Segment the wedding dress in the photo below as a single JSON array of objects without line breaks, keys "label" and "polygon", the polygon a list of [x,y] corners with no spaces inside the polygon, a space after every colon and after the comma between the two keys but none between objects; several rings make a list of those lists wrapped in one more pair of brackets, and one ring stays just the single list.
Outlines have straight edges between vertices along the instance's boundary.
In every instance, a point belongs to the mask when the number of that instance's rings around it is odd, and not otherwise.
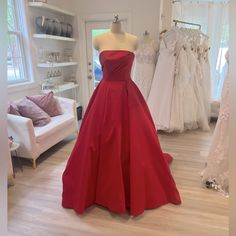
[{"label": "wedding dress", "polygon": [[[197,108],[197,99],[194,92],[193,85],[193,79],[190,72],[189,67],[188,55],[189,53],[189,44],[182,38],[180,46],[179,44],[180,49],[178,53],[176,65],[176,73],[174,81],[173,95],[172,100],[172,107],[171,120],[170,131],[174,131],[183,132],[184,130],[193,129],[197,128],[197,116],[196,112]],[[179,98],[175,98],[177,93]],[[177,115],[180,119],[176,119]]]},{"label": "wedding dress", "polygon": [[184,66],[185,57],[184,52],[182,49],[182,45],[178,42],[176,45],[175,53],[176,57],[175,70],[174,78],[173,91],[171,105],[170,125],[168,131],[169,132],[177,131],[181,132],[184,130],[183,103],[184,99],[183,94],[183,92],[186,86],[185,80],[185,76],[187,76],[187,75],[183,66],[182,66],[182,62]]},{"label": "wedding dress", "polygon": [[190,49],[188,54],[189,58],[189,63],[190,73],[192,78],[191,79],[193,82],[193,87],[194,91],[197,101],[197,119],[198,127],[205,131],[209,131],[210,130],[209,126],[208,115],[206,109],[206,107],[204,101],[204,94],[203,81],[202,83],[203,78],[203,74],[202,70],[197,53],[197,47],[193,41],[191,45],[191,51]]},{"label": "wedding dress", "polygon": [[135,82],[142,94],[146,101],[149,95],[155,68],[157,53],[155,49],[155,43],[153,39],[151,38],[144,38],[139,44],[139,46],[136,52],[135,74],[134,79]]},{"label": "wedding dress", "polygon": [[[210,70],[207,56],[208,50],[208,45],[206,40],[207,36],[203,35],[200,31],[183,28],[173,27],[172,29],[165,33],[162,40],[161,39],[160,51],[148,100],[148,104],[155,124],[156,129],[168,132],[182,132],[186,130],[191,130],[199,128],[205,131],[209,131],[210,95]],[[207,52],[200,54],[200,48],[202,47],[204,51],[207,47]]]},{"label": "wedding dress", "polygon": [[176,58],[176,53],[175,48],[176,50],[177,35],[176,31],[173,27],[171,30],[164,34],[163,39],[161,40],[158,60],[157,63],[153,79],[149,96],[147,102],[152,115],[152,116],[156,129],[166,130],[170,130],[170,122],[171,110],[172,96],[174,83],[174,79]]},{"label": "wedding dress", "polygon": [[[206,166],[206,167],[202,173],[202,180],[205,186],[219,191],[227,195],[229,194],[229,119],[230,115],[229,100],[229,78],[227,74],[224,84],[222,92],[222,96],[221,100],[220,111],[217,123],[214,131],[212,144],[211,145]],[[228,62],[228,51],[226,57]]]},{"label": "wedding dress", "polygon": [[204,100],[205,108],[208,118],[210,118],[211,114],[211,105],[210,107],[211,101],[211,76],[209,58],[209,46],[208,39],[204,39],[202,44],[199,47],[199,56],[200,64],[202,69],[203,77],[202,84],[204,91]]}]

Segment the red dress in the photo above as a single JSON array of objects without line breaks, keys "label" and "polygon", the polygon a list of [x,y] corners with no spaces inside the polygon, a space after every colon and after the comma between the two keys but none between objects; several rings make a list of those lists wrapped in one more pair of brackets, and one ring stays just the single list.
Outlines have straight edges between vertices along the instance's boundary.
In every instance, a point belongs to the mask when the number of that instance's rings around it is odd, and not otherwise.
[{"label": "red dress", "polygon": [[129,210],[131,215],[136,216],[140,214],[146,209],[156,208],[168,203],[181,204],[180,196],[170,171],[168,163],[171,159],[169,155],[162,152],[158,139],[154,124],[147,106],[143,97],[135,84],[131,79],[130,74],[134,56],[132,52],[121,50],[107,50],[100,53],[100,60],[103,72],[103,78],[95,90],[91,98],[83,119],[77,140],[67,164],[66,168],[63,174],[63,183],[62,206],[66,208],[72,208],[79,214],[83,213],[86,208],[94,204],[103,206],[114,212],[122,214]]}]

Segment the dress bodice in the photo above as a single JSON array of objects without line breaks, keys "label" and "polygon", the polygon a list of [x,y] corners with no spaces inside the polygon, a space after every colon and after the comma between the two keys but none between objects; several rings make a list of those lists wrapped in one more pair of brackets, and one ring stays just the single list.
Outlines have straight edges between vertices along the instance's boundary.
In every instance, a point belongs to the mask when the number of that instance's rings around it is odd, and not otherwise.
[{"label": "dress bodice", "polygon": [[105,50],[100,53],[100,62],[102,67],[103,75],[103,79],[106,80],[114,81],[127,80],[131,79],[130,75],[134,58],[134,53],[130,51],[124,50]]},{"label": "dress bodice", "polygon": [[149,64],[155,64],[156,62],[156,58],[157,54],[154,48],[154,42],[153,40],[149,42],[141,42],[136,53],[136,61],[139,63],[144,64],[142,63]]},{"label": "dress bodice", "polygon": [[178,33],[176,29],[174,28],[171,29],[171,30],[165,33],[162,39],[163,42],[166,49],[170,49],[169,50],[174,52],[176,48],[176,44],[178,41],[179,34]]}]

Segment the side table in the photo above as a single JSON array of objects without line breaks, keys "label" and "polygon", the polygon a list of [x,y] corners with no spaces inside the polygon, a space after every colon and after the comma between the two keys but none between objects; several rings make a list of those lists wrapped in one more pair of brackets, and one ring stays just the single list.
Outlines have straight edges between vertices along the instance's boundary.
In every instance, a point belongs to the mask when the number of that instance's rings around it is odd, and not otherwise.
[{"label": "side table", "polygon": [[[17,153],[17,150],[20,146],[21,145],[15,142],[13,142],[10,147],[11,154],[12,160],[14,156],[16,157],[18,162],[18,166],[20,167],[22,173],[23,171],[23,167],[20,159]],[[13,176],[15,179],[15,168],[13,163]]]}]

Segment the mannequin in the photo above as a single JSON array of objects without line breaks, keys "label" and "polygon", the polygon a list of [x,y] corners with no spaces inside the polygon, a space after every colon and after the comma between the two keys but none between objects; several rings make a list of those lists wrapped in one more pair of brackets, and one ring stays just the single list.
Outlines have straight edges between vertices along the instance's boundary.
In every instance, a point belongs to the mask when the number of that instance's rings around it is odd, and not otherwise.
[{"label": "mannequin", "polygon": [[141,43],[151,44],[153,48],[157,53],[159,49],[158,43],[153,39],[153,36],[152,38],[150,34],[146,29],[144,33],[143,32],[143,37],[141,41]]},{"label": "mannequin", "polygon": [[111,29],[110,31],[100,35],[96,36],[93,42],[94,48],[100,52],[104,51],[105,50],[123,50],[130,51],[132,52],[136,50],[138,46],[138,41],[136,36],[122,31],[122,27],[120,21],[116,19],[112,22]]},{"label": "mannequin", "polygon": [[138,48],[136,52],[136,60],[135,73],[134,80],[136,84],[141,92],[145,100],[147,101],[150,92],[153,76],[154,74],[156,61],[157,57],[157,53],[158,47],[155,41],[148,31],[146,30],[143,35],[142,39],[140,40]]},{"label": "mannequin", "polygon": [[122,32],[120,22],[116,21],[112,22],[111,31],[96,37],[94,41],[94,46],[100,53],[99,59],[102,67],[103,77],[94,91],[84,115],[77,140],[73,149],[62,178],[63,183],[62,206],[66,208],[73,208],[78,214],[82,214],[86,208],[92,205],[97,204],[119,214],[124,214],[128,210],[132,216],[136,216],[140,214],[146,209],[156,208],[167,203],[180,204],[181,200],[176,186],[168,165],[172,159],[170,155],[162,152],[151,116],[143,97],[131,77],[131,70],[135,56],[133,52],[137,47],[137,36]]}]

